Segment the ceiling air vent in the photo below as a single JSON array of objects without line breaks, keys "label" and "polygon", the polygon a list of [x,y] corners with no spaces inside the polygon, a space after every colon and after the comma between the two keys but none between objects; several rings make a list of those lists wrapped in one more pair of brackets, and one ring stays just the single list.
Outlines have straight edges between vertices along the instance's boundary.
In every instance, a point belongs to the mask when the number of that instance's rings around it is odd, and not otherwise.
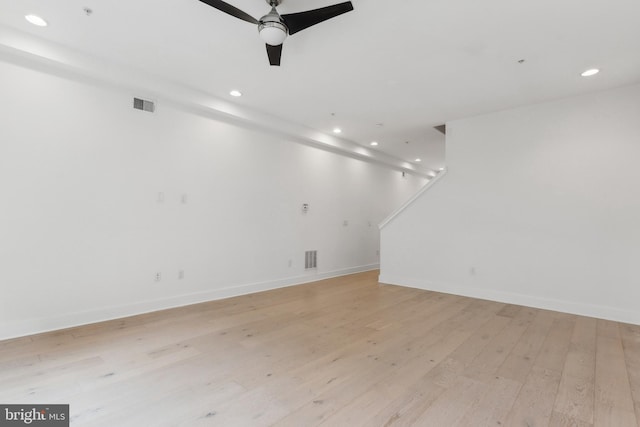
[{"label": "ceiling air vent", "polygon": [[445,135],[446,135],[446,124],[441,124],[443,125],[435,126],[434,129],[435,129]]},{"label": "ceiling air vent", "polygon": [[314,251],[306,251],[305,254],[305,269],[313,269],[317,268],[317,250],[312,250]]},{"label": "ceiling air vent", "polygon": [[155,109],[155,105],[153,101],[146,100],[138,98],[134,98],[133,101],[133,105],[134,109],[136,109],[153,113]]}]

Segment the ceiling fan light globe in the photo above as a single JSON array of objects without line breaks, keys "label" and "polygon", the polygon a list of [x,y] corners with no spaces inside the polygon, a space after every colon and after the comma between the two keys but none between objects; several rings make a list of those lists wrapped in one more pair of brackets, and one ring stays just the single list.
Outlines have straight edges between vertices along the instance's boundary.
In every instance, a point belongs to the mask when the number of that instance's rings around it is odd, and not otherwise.
[{"label": "ceiling fan light globe", "polygon": [[260,36],[265,43],[272,46],[277,46],[283,43],[287,36],[287,31],[286,27],[282,24],[278,22],[261,22],[259,26],[259,32]]}]

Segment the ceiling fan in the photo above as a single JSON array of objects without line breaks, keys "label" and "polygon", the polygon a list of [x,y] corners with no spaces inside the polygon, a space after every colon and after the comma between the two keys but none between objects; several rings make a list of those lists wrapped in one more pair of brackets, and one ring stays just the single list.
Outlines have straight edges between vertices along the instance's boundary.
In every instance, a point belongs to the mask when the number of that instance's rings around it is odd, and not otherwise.
[{"label": "ceiling fan", "polygon": [[258,25],[258,30],[261,37],[266,43],[266,48],[269,60],[271,66],[279,66],[282,52],[282,45],[288,34],[292,35],[307,28],[342,14],[353,10],[353,6],[350,1],[303,12],[279,15],[276,8],[283,0],[265,0],[271,7],[271,11],[258,20],[239,9],[221,0],[199,0],[204,3],[239,19]]}]

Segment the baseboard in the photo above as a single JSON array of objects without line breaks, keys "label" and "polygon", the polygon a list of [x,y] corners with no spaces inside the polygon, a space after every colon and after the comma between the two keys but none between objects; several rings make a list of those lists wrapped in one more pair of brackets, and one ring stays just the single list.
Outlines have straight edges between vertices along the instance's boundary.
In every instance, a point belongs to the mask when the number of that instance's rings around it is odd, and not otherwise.
[{"label": "baseboard", "polygon": [[286,287],[378,269],[379,264],[371,264],[332,271],[267,281],[244,284],[203,292],[188,294],[178,295],[167,298],[77,312],[69,313],[54,317],[30,319],[11,322],[1,322],[0,327],[0,340],[16,338],[111,320],[173,308],[243,295]]},{"label": "baseboard", "polygon": [[578,315],[640,325],[640,311],[631,311],[614,307],[587,304],[546,298],[542,297],[497,291],[488,289],[480,289],[442,283],[437,283],[429,280],[381,274],[379,278],[380,283],[402,286],[439,292],[499,302],[556,311]]}]

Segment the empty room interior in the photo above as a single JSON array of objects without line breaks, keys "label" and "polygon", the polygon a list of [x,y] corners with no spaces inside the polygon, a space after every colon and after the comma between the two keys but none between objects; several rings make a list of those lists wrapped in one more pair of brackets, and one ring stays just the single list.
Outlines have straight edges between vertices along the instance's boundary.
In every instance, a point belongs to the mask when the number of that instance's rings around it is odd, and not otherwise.
[{"label": "empty room interior", "polygon": [[631,0],[481,1],[181,0],[80,1],[0,0],[0,424],[100,427],[165,426],[640,426],[640,3]]}]

